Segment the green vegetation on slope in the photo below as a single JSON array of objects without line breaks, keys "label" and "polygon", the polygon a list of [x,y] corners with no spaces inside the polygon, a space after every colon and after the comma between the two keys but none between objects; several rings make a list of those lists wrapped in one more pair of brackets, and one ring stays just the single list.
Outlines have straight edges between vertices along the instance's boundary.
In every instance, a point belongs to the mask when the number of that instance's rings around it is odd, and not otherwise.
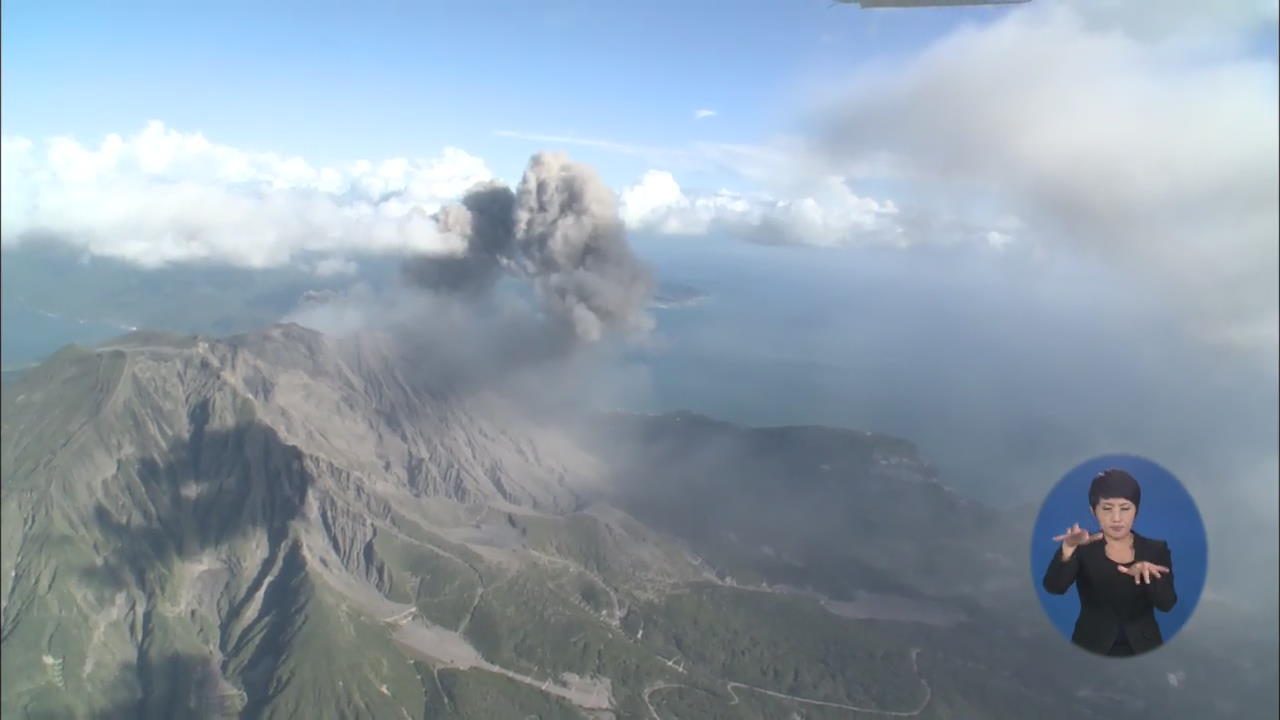
[{"label": "green vegetation on slope", "polygon": [[911,709],[921,702],[924,692],[913,670],[908,647],[887,633],[870,630],[870,624],[841,621],[807,599],[705,585],[667,596],[662,602],[641,607],[645,620],[644,643],[664,655],[684,659],[686,667],[711,676],[812,699],[888,709]]},{"label": "green vegetation on slope", "polygon": [[459,627],[466,617],[480,588],[478,575],[472,568],[438,549],[429,546],[414,544],[385,532],[377,535],[374,540],[375,552],[387,566],[395,569],[395,577],[400,579],[387,597],[396,602],[414,604],[425,618],[436,624],[452,629]]}]

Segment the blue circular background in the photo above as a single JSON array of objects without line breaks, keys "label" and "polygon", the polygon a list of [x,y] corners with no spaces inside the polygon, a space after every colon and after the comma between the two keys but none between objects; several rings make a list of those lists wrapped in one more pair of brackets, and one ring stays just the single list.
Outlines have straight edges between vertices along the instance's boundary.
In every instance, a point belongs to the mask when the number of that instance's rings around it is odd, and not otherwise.
[{"label": "blue circular background", "polygon": [[1169,642],[1188,620],[1198,602],[1205,583],[1207,568],[1207,539],[1201,516],[1191,496],[1169,471],[1145,458],[1129,455],[1106,455],[1084,462],[1067,473],[1046,498],[1035,524],[1031,541],[1031,568],[1034,586],[1042,606],[1052,622],[1067,639],[1071,637],[1079,611],[1079,599],[1074,585],[1063,595],[1053,595],[1044,589],[1042,581],[1053,554],[1060,546],[1051,539],[1076,522],[1091,531],[1098,531],[1098,525],[1088,506],[1088,490],[1094,475],[1108,468],[1119,468],[1131,474],[1141,486],[1141,502],[1133,530],[1143,536],[1167,541],[1172,559],[1177,603],[1170,613],[1154,611],[1164,642]]}]

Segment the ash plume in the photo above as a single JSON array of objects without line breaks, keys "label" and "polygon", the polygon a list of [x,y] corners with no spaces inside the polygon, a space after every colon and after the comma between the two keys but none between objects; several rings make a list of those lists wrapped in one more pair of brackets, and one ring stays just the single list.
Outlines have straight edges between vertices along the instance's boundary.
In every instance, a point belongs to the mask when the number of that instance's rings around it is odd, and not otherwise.
[{"label": "ash plume", "polygon": [[649,330],[652,321],[645,312],[652,289],[651,277],[629,248],[613,194],[590,167],[574,163],[561,153],[535,154],[515,191],[493,181],[474,186],[458,205],[446,206],[435,217],[438,228],[463,240],[465,249],[458,255],[415,259],[406,265],[405,275],[413,284],[438,293],[471,297],[485,297],[503,274],[530,281],[544,310],[556,327],[552,331],[567,332],[576,342],[592,343],[611,333],[636,334]]},{"label": "ash plume", "polygon": [[497,181],[488,181],[475,185],[464,197],[461,204],[445,206],[434,218],[439,231],[462,239],[466,242],[464,254],[459,255],[416,259],[405,266],[406,275],[414,284],[444,293],[465,296],[482,296],[488,293],[501,275],[504,260],[512,254],[514,238],[514,214],[515,196],[509,188]]}]

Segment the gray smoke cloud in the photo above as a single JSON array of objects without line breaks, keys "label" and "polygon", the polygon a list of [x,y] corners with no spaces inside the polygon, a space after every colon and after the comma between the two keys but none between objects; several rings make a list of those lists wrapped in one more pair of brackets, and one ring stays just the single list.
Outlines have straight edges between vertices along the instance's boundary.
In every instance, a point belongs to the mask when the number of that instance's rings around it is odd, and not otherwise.
[{"label": "gray smoke cloud", "polygon": [[466,251],[461,255],[418,259],[408,264],[406,270],[410,280],[416,284],[437,291],[464,296],[487,295],[502,274],[502,269],[514,246],[514,220],[515,196],[509,188],[497,181],[487,181],[472,188],[458,205],[447,205],[437,214],[435,220],[440,231],[466,240]]},{"label": "gray smoke cloud", "polygon": [[545,152],[534,155],[515,192],[498,182],[480,183],[466,194],[460,204],[444,207],[434,218],[441,231],[462,238],[466,249],[458,256],[417,258],[405,265],[405,276],[417,286],[445,294],[476,298],[485,297],[504,274],[531,281],[544,311],[557,326],[579,342],[595,342],[610,333],[643,334],[652,328],[652,320],[645,311],[653,288],[652,278],[629,247],[614,195],[590,167],[572,162],[565,154]]}]

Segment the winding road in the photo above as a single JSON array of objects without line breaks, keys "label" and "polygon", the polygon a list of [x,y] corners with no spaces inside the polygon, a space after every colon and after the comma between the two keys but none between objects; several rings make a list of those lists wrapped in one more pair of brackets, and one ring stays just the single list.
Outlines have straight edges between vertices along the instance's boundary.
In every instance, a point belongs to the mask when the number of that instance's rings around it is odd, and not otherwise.
[{"label": "winding road", "polygon": [[[910,654],[913,671],[926,692],[917,708],[909,710],[889,710],[796,696],[744,683],[724,680],[730,699],[727,705],[737,705],[740,701],[737,689],[750,691],[776,698],[799,703],[887,717],[914,717],[920,715],[932,700],[932,688],[920,674],[918,664],[919,648],[912,648]],[[611,707],[609,700],[590,693],[578,693],[565,688],[549,688],[546,681],[540,684],[532,678],[482,662],[484,669],[503,674],[523,683],[565,698],[582,707]],[[511,579],[509,576],[486,588],[481,572],[469,562],[445,549],[410,537],[392,526],[391,531],[421,544],[433,551],[466,566],[475,574],[478,584],[471,607],[455,632],[461,637],[485,592]],[[573,562],[526,547],[524,551],[550,564],[566,566],[595,580],[611,598],[615,616],[606,623],[616,630],[620,627],[621,604],[613,588],[593,573]],[[651,696],[658,691],[681,687],[707,692],[693,686],[679,683],[661,682],[648,686],[642,693],[642,698],[653,720],[663,720],[652,704]],[[413,618],[416,607],[383,620],[401,626]],[[737,589],[787,594],[779,589],[748,587],[726,584]],[[681,666],[677,666],[673,660],[652,653],[667,665],[683,673],[688,672]],[[639,643],[639,636],[633,638],[623,635],[633,643]]]},{"label": "winding road", "polygon": [[620,627],[622,615],[621,604],[614,589],[598,575],[579,564],[562,558],[556,557],[525,546],[524,551],[549,563],[568,567],[573,571],[582,573],[598,584],[609,596],[613,609],[612,616],[608,620],[608,624],[616,628]]}]

